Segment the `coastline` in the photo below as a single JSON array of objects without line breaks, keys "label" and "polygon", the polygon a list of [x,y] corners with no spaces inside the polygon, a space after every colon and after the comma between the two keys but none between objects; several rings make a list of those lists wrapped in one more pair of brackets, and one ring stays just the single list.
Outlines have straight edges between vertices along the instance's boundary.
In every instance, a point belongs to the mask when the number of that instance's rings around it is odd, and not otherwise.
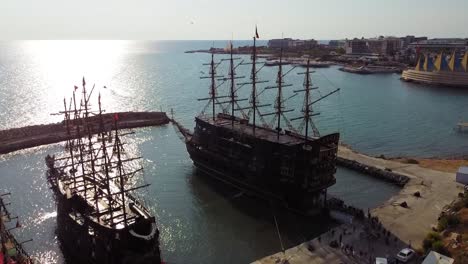
[{"label": "coastline", "polygon": [[[396,173],[407,176],[409,180],[399,192],[381,205],[371,210],[372,215],[378,217],[386,229],[389,230],[400,239],[417,247],[421,245],[422,241],[427,234],[437,222],[439,215],[447,205],[451,204],[457,197],[458,193],[462,190],[462,185],[455,182],[455,173],[445,172],[421,166],[417,164],[404,163],[397,160],[388,160],[364,155],[356,152],[345,146],[339,146],[338,156],[356,161],[362,164],[383,169],[390,169]],[[407,209],[399,205],[404,201],[408,204]],[[413,193],[420,192],[421,197],[416,197]]]},{"label": "coastline", "polygon": [[434,170],[444,172],[453,173],[457,173],[459,166],[468,166],[468,160],[456,158],[452,159],[438,158],[428,158],[406,157],[404,158],[392,158],[388,159],[391,160],[403,163],[410,164],[415,161],[420,167]]},{"label": "coastline", "polygon": [[[389,245],[378,239],[374,239],[372,245],[374,257],[397,253],[400,249],[409,245],[417,249],[422,247],[422,241],[437,223],[439,215],[454,201],[463,189],[462,185],[455,182],[455,174],[428,168],[430,163],[438,160],[418,159],[427,163],[422,165],[409,163],[402,158],[390,160],[365,155],[357,152],[341,144],[338,151],[339,158],[354,161],[366,166],[394,172],[406,176],[409,180],[402,188],[399,193],[393,196],[382,204],[370,210],[372,217],[377,217],[383,228],[391,232],[389,236],[394,242]],[[334,233],[352,229],[357,226],[359,234],[368,232],[360,225],[361,220],[357,219],[350,224],[346,223],[316,238],[280,252],[264,257],[252,262],[252,264],[263,264],[278,263],[283,260],[287,259],[289,263],[361,263],[368,260],[351,255],[330,246],[329,242],[334,239]],[[366,244],[362,237],[352,234],[351,245]],[[404,201],[408,204],[407,208],[400,206]],[[415,197],[414,192],[420,192],[420,197]],[[367,249],[371,248],[369,240],[367,240]]]}]

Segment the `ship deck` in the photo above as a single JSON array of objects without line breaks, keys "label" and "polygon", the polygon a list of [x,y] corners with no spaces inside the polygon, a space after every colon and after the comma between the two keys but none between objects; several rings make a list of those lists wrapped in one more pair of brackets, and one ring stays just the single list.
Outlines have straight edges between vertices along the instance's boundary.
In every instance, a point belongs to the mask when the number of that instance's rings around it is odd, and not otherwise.
[{"label": "ship deck", "polygon": [[[109,228],[122,229],[135,223],[137,218],[148,216],[146,211],[136,199],[129,192],[126,192],[139,187],[128,188],[123,193],[119,186],[120,180],[118,169],[118,160],[115,153],[110,153],[108,172],[108,177],[106,177],[105,162],[100,158],[91,158],[87,156],[83,157],[84,162],[80,163],[79,160],[75,160],[75,174],[71,175],[70,169],[73,164],[67,153],[62,153],[65,157],[57,157],[57,167],[62,175],[58,175],[58,188],[61,193],[68,198],[75,194],[86,202],[89,207],[93,209],[89,217],[92,221]],[[122,166],[123,175],[130,176],[137,172],[131,167],[134,165],[128,163],[138,158],[131,159],[123,159],[124,162]],[[95,169],[93,170],[91,162],[93,159]],[[85,153],[90,152],[85,149]],[[77,159],[80,157],[73,156]],[[99,147],[99,151],[103,151]],[[93,156],[97,156],[96,152]]]},{"label": "ship deck", "polygon": [[[134,224],[136,219],[141,216],[134,213],[129,207],[129,197],[125,195],[127,200],[125,202],[125,209],[123,206],[123,202],[120,195],[114,195],[120,191],[111,180],[110,187],[113,193],[110,195],[105,195],[106,190],[98,187],[95,193],[95,185],[89,182],[84,183],[82,180],[75,186],[73,180],[69,180],[59,181],[59,187],[62,193],[66,195],[68,191],[77,195],[84,199],[90,207],[94,208],[94,212],[90,216],[91,219],[96,222],[109,228],[121,229],[125,228],[125,222],[129,225]],[[109,197],[112,197],[111,201],[109,201]]]},{"label": "ship deck", "polygon": [[[218,115],[215,120],[208,116],[202,115],[197,117],[199,119],[205,122],[217,127],[221,127],[234,130],[240,134],[246,134],[249,136],[254,137],[275,143],[291,146],[302,144],[304,143],[304,136],[285,130],[282,131],[278,137],[276,130],[269,128],[257,126],[255,128],[250,124],[249,124],[242,119],[236,118],[232,121],[231,116],[227,115]],[[312,141],[319,139],[316,137],[309,137],[309,140]]]}]

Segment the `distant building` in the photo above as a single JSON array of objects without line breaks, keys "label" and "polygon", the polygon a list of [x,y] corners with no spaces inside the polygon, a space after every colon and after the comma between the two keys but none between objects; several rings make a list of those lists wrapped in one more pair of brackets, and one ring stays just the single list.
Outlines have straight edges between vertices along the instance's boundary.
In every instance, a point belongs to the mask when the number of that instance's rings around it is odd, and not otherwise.
[{"label": "distant building", "polygon": [[385,53],[384,51],[386,48],[386,44],[383,38],[379,38],[375,39],[367,39],[366,41],[368,48],[371,53],[379,54],[383,54]]},{"label": "distant building", "polygon": [[318,44],[317,40],[312,39],[308,40],[304,40],[288,38],[284,38],[282,39],[272,39],[268,41],[268,47],[271,48],[312,48],[316,47]]},{"label": "distant building", "polygon": [[345,48],[346,52],[346,54],[368,54],[371,52],[370,51],[367,44],[367,40],[362,38],[363,39],[359,39],[355,38],[352,40],[346,40]]},{"label": "distant building", "polygon": [[292,42],[292,39],[290,38],[285,38],[281,39],[272,39],[268,41],[268,47],[271,48],[284,48],[289,47],[290,44],[288,43]]},{"label": "distant building", "polygon": [[443,49],[454,50],[467,49],[468,47],[468,39],[458,38],[436,38],[434,39],[429,39],[417,41],[409,44],[408,48],[412,49],[416,49],[433,50],[438,51]]},{"label": "distant building", "polygon": [[344,49],[346,45],[346,41],[344,40],[330,40],[328,46],[331,48],[336,48],[334,49],[342,48]]},{"label": "distant building", "polygon": [[408,35],[405,37],[400,38],[401,40],[402,48],[404,49],[408,48],[408,46],[412,43],[414,43],[427,40],[429,38],[425,37],[416,37],[412,35]]},{"label": "distant building", "polygon": [[360,39],[354,38],[356,39],[346,41],[346,53],[349,54],[370,54],[368,53],[383,55],[393,55],[400,50],[402,45],[400,38],[392,37],[384,37],[382,36],[378,38],[364,39],[365,38]]},{"label": "distant building", "polygon": [[308,48],[308,49],[317,47],[318,43],[315,39],[313,39],[301,40],[297,39],[292,41],[292,46],[295,47],[304,48]]},{"label": "distant building", "polygon": [[383,54],[392,55],[393,55],[398,52],[402,49],[402,42],[400,38],[393,37],[389,37],[385,39],[385,41],[386,45],[383,50]]}]

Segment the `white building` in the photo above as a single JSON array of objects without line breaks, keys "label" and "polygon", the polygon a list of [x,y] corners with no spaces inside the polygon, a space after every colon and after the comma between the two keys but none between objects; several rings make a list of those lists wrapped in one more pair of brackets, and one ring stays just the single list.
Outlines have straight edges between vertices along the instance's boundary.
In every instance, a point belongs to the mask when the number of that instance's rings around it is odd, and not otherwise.
[{"label": "white building", "polygon": [[462,166],[462,168],[461,166],[456,174],[456,182],[467,185],[468,183],[468,167],[466,167]]},{"label": "white building", "polygon": [[450,264],[454,263],[454,259],[451,258],[441,254],[434,251],[431,251],[426,257],[422,263],[423,264]]}]

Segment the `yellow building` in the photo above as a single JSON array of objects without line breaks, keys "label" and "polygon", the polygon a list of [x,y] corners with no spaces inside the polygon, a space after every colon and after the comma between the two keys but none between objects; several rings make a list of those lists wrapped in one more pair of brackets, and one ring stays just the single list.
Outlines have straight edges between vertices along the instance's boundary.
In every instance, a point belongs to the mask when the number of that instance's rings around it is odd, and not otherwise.
[{"label": "yellow building", "polygon": [[436,56],[434,60],[427,54],[420,57],[415,68],[403,71],[401,79],[405,81],[411,81],[421,83],[461,87],[468,87],[468,53],[466,51],[461,61],[460,59],[454,51],[451,55],[449,60],[447,61],[447,57],[443,52]]}]

